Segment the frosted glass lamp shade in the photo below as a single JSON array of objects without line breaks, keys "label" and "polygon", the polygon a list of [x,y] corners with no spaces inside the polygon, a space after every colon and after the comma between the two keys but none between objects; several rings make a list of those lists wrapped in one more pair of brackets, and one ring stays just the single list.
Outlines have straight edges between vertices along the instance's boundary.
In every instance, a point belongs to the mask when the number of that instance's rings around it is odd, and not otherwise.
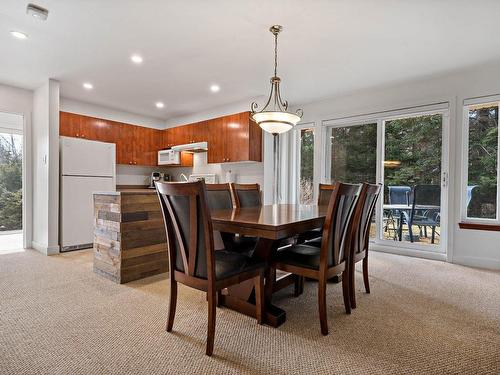
[{"label": "frosted glass lamp shade", "polygon": [[264,112],[258,112],[253,114],[252,117],[253,119],[263,130],[272,134],[280,134],[288,131],[294,127],[300,120],[299,116],[295,114],[287,112],[271,111],[266,111]]}]

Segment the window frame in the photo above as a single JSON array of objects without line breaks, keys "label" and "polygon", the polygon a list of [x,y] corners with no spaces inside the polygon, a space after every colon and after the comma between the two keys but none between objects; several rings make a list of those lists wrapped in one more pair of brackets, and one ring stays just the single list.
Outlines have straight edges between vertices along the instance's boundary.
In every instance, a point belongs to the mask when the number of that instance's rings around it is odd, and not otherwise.
[{"label": "window frame", "polygon": [[[462,143],[462,152],[461,189],[461,195],[460,222],[464,223],[492,225],[500,225],[500,95],[493,95],[474,98],[464,99],[462,106],[463,110]],[[467,200],[468,174],[469,170],[468,166],[469,162],[469,133],[470,129],[469,122],[469,106],[476,105],[487,104],[489,103],[496,103],[499,108],[499,122],[497,125],[498,130],[497,145],[497,172],[496,219],[482,218],[467,217]]]},{"label": "window frame", "polygon": [[[301,154],[301,146],[300,148],[301,139],[300,132],[305,129],[312,129],[314,138],[314,150],[317,146],[318,129],[316,127],[314,122],[308,122],[296,125],[293,129],[292,142],[293,145],[291,159],[293,161],[292,170],[292,178],[293,184],[291,184],[289,192],[290,201],[297,204],[300,204],[299,200],[300,176]],[[317,167],[316,152],[314,152],[313,165],[313,202],[317,201],[317,190],[318,180],[316,170],[317,172]]]}]

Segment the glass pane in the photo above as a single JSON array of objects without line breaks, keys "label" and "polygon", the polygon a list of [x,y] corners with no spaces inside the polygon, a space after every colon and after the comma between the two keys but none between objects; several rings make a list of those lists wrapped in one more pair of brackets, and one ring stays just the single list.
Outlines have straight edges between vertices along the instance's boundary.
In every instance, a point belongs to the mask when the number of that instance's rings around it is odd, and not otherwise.
[{"label": "glass pane", "polygon": [[[331,153],[331,170],[330,172],[331,182],[360,183],[365,182],[372,183],[376,183],[377,135],[377,123],[369,124],[332,128],[330,133]],[[370,230],[370,237],[375,238],[376,233],[375,216],[374,214]]]},{"label": "glass pane", "polygon": [[438,245],[440,241],[440,226],[441,166],[442,134],[442,114],[436,114],[397,119],[385,122],[384,196],[383,232],[383,238],[398,241],[411,242],[429,245]]},{"label": "glass pane", "polygon": [[299,199],[299,204],[314,204],[314,188],[313,184],[314,176],[314,133],[313,129],[301,129],[300,134],[300,157],[299,192],[300,190]]},{"label": "glass pane", "polygon": [[22,230],[22,135],[4,133],[0,133],[0,232],[13,231],[17,231]]},{"label": "glass pane", "polygon": [[497,158],[498,152],[498,103],[490,103],[476,106],[470,106],[468,111],[469,125],[468,166],[468,171],[467,194],[466,200],[467,208],[467,217],[474,218],[491,219],[495,219],[497,215],[497,166],[498,162]]}]

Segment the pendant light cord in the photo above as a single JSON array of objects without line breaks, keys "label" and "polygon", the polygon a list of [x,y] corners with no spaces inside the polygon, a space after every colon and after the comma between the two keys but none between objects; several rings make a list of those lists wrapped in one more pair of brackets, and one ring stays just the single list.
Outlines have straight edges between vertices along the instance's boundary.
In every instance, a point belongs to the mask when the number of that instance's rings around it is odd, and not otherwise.
[{"label": "pendant light cord", "polygon": [[276,78],[277,74],[277,42],[278,34],[276,33],[274,34],[275,38],[275,54],[274,59],[275,57],[274,66],[274,75]]}]

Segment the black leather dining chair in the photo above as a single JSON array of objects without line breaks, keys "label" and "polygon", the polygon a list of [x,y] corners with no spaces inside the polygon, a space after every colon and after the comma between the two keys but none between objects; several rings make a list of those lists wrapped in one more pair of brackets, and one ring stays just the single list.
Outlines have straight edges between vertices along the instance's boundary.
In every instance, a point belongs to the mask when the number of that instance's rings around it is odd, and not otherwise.
[{"label": "black leather dining chair", "polygon": [[252,184],[240,184],[232,183],[231,186],[234,196],[235,206],[243,208],[250,207],[257,207],[262,205],[260,186],[258,183]]},{"label": "black leather dining chair", "polygon": [[350,248],[349,244],[352,237],[352,219],[361,185],[356,185],[337,183],[330,199],[323,227],[321,247],[310,246],[306,244],[293,245],[278,252],[272,263],[273,268],[298,275],[318,280],[318,299],[321,331],[323,335],[328,335],[328,329],[326,307],[326,292],[327,280],[335,276],[342,275],[342,283],[344,304],[347,315],[351,313],[350,300],[350,280],[349,276]]},{"label": "black leather dining chair", "polygon": [[177,299],[177,282],[207,293],[208,307],[208,327],[206,349],[206,355],[212,355],[215,334],[216,314],[216,293],[223,289],[249,279],[253,279],[255,287],[256,311],[257,323],[262,324],[264,301],[264,271],[266,264],[259,260],[234,252],[224,251],[214,251],[213,230],[212,222],[207,201],[207,190],[203,181],[189,183],[156,183],[157,191],[161,206],[165,224],[169,256],[169,269],[170,291],[168,318],[166,329],[169,333],[173,328]]}]

